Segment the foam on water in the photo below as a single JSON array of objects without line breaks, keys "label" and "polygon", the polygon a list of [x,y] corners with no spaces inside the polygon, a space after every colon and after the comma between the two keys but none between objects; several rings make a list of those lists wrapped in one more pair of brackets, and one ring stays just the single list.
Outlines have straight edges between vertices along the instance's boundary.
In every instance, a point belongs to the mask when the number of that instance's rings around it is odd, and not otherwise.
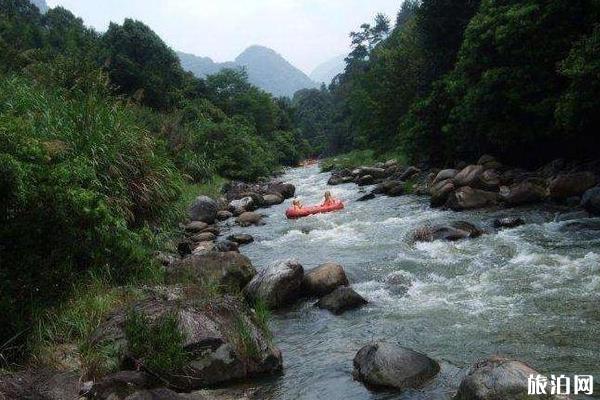
[{"label": "foam on water", "polygon": [[[565,223],[553,222],[554,214],[533,208],[459,213],[429,209],[427,197],[405,196],[395,198],[381,197],[365,202],[354,201],[362,195],[353,183],[331,187],[325,185],[330,174],[319,174],[316,167],[288,170],[281,179],[296,184],[296,196],[306,204],[318,203],[327,189],[346,201],[346,209],[341,212],[317,215],[295,221],[288,221],[283,214],[290,202],[260,211],[267,214],[267,226],[231,229],[254,234],[256,242],[241,249],[259,269],[277,259],[297,258],[307,270],[325,261],[337,261],[343,265],[355,290],[370,302],[367,307],[336,317],[305,302],[274,316],[271,324],[275,342],[283,351],[285,374],[264,384],[275,399],[313,398],[335,399],[450,399],[462,376],[473,362],[492,353],[500,353],[519,358],[547,373],[573,373],[600,375],[600,353],[595,332],[600,331],[600,316],[597,305],[600,300],[600,238],[592,232],[563,230]],[[446,361],[445,372],[420,391],[410,391],[400,394],[371,392],[351,378],[352,360],[357,350],[366,343],[379,339],[391,340]],[[412,243],[412,233],[418,226],[441,224],[464,219],[491,232],[476,239],[458,242]],[[523,217],[528,223],[515,229],[493,232],[492,220],[507,214]]]}]

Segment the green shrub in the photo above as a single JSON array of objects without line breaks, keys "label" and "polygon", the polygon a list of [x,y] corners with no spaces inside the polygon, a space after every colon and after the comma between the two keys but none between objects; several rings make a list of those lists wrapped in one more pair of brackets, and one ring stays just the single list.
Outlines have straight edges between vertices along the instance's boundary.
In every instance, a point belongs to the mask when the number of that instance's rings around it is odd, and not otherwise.
[{"label": "green shrub", "polygon": [[10,77],[0,81],[0,171],[3,195],[0,199],[0,264],[0,303],[3,311],[0,317],[0,338],[10,338],[16,333],[26,331],[32,312],[51,306],[68,295],[74,283],[91,271],[100,269],[110,271],[110,277],[119,283],[148,271],[151,249],[148,245],[144,227],[168,218],[173,211],[170,206],[180,193],[182,180],[173,163],[146,130],[136,124],[134,112],[130,108],[94,91],[86,93],[75,89],[65,92],[60,88],[43,89],[23,78]]},{"label": "green shrub", "polygon": [[129,346],[129,350],[135,358],[141,361],[146,368],[155,373],[171,373],[179,370],[183,368],[189,358],[184,348],[184,338],[183,333],[179,330],[177,314],[166,314],[153,321],[141,312],[133,310],[129,312],[126,320],[125,331]]}]

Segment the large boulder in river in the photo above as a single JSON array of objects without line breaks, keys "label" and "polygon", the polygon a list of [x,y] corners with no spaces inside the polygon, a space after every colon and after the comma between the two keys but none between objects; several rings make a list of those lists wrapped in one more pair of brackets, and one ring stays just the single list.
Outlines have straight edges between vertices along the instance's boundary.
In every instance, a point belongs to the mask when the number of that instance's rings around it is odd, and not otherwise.
[{"label": "large boulder in river", "polygon": [[247,211],[251,211],[256,209],[254,201],[251,196],[247,196],[240,199],[234,200],[231,201],[228,206],[229,210],[235,215],[238,216],[243,213]]},{"label": "large boulder in river", "polygon": [[447,201],[450,195],[456,188],[454,184],[451,179],[447,179],[438,182],[432,186],[429,190],[431,197],[430,202],[432,207],[440,207],[444,205]]},{"label": "large boulder in river", "polygon": [[400,174],[399,179],[403,181],[406,181],[412,178],[416,175],[420,173],[422,171],[418,168],[413,166],[409,166],[407,169]]},{"label": "large boulder in river", "polygon": [[173,283],[192,280],[199,283],[208,284],[214,284],[232,293],[236,293],[242,290],[251,279],[256,275],[256,271],[247,257],[237,252],[216,252],[212,251],[205,254],[189,256],[175,263],[172,267],[167,270],[167,281]]},{"label": "large boulder in river", "polygon": [[303,292],[305,295],[317,297],[327,295],[340,286],[347,286],[349,283],[343,267],[336,263],[329,262],[320,265],[304,275],[303,284]]},{"label": "large boulder in river", "polygon": [[281,195],[284,199],[288,199],[294,197],[296,189],[294,185],[289,183],[283,183],[279,182],[277,183],[273,183],[268,186],[267,193],[275,193]]},{"label": "large boulder in river", "polygon": [[[150,325],[156,324],[166,316],[174,317],[177,322],[177,328],[183,336],[182,349],[188,357],[181,369],[161,371],[161,379],[165,385],[176,387],[182,391],[189,391],[207,386],[279,372],[282,368],[281,352],[271,343],[270,334],[246,305],[236,297],[227,295],[214,297],[203,296],[194,291],[190,291],[175,287],[166,287],[163,292],[156,289],[147,294],[145,298],[115,311],[104,320],[92,335],[91,345],[115,349],[124,362],[132,351],[126,329],[129,317],[133,313],[146,316]],[[143,361],[143,354],[134,355]]]},{"label": "large boulder in river", "polygon": [[586,191],[582,197],[581,202],[581,206],[585,208],[589,212],[593,214],[600,214],[600,187],[595,187]]},{"label": "large boulder in river", "polygon": [[416,229],[413,235],[413,240],[416,241],[429,242],[437,240],[454,241],[471,238],[476,238],[482,235],[484,232],[475,225],[465,221],[455,221],[448,225],[424,226]]},{"label": "large boulder in river", "polygon": [[379,387],[396,388],[402,390],[410,388],[418,388],[435,376],[440,370],[439,364],[435,360],[413,350],[395,344],[383,342],[377,342],[363,347],[358,352],[353,361],[353,375],[354,379],[361,381],[370,386]]},{"label": "large boulder in river", "polygon": [[315,305],[317,307],[328,310],[334,314],[339,315],[347,311],[358,308],[368,303],[369,302],[350,287],[346,286],[338,286],[335,290],[321,298]]},{"label": "large boulder in river", "polygon": [[284,199],[282,195],[276,194],[267,194],[263,196],[263,202],[264,206],[269,207],[275,205],[277,205],[283,203]]},{"label": "large boulder in river", "polygon": [[493,224],[495,228],[514,228],[519,226],[525,224],[525,222],[522,218],[518,217],[514,217],[508,216],[510,217],[504,217],[498,218],[494,220]]},{"label": "large boulder in river", "polygon": [[294,301],[300,296],[301,286],[303,281],[304,271],[302,266],[298,263],[291,260],[274,263],[259,271],[244,289],[244,294],[247,299],[252,302],[262,300],[270,309],[276,309],[289,304]]},{"label": "large boulder in river", "polygon": [[360,187],[361,186],[371,185],[375,183],[375,178],[371,175],[363,175],[358,178],[357,183]]},{"label": "large boulder in river", "polygon": [[238,243],[239,245],[243,245],[248,244],[254,242],[254,237],[248,234],[243,234],[239,233],[241,234],[234,234],[230,235],[227,239],[234,242]]},{"label": "large boulder in river", "polygon": [[457,187],[466,186],[476,186],[482,173],[485,171],[484,167],[480,165],[469,165],[456,174],[454,178],[454,182]]},{"label": "large boulder in river", "polygon": [[362,177],[363,176],[369,175],[373,177],[375,179],[383,178],[386,174],[385,169],[381,168],[373,167],[360,167],[358,175]]},{"label": "large boulder in river", "polygon": [[259,214],[255,212],[244,212],[238,216],[236,220],[236,221],[240,226],[245,227],[253,225],[262,225],[266,224],[262,221],[262,215]]},{"label": "large boulder in river", "polygon": [[200,221],[205,223],[210,224],[214,223],[217,215],[218,207],[217,202],[209,197],[205,196],[198,196],[191,205],[189,209],[189,216],[190,220],[195,221]]},{"label": "large boulder in river", "polygon": [[469,371],[462,381],[454,400],[520,400],[533,398],[556,399],[562,398],[558,396],[549,395],[550,387],[548,384],[548,395],[532,396],[528,394],[528,380],[530,376],[538,376],[540,373],[520,361],[508,359],[496,356],[491,357],[476,363]]},{"label": "large boulder in river", "polygon": [[481,208],[491,206],[496,204],[498,200],[498,196],[497,193],[476,189],[466,186],[460,188],[451,194],[448,199],[446,205],[456,211]]},{"label": "large boulder in river", "polygon": [[587,190],[595,185],[597,181],[596,176],[591,172],[580,172],[576,173],[559,175],[550,181],[548,188],[549,196],[554,199],[566,199],[573,196],[579,196]]},{"label": "large boulder in river", "polygon": [[449,179],[453,179],[457,174],[459,172],[455,169],[444,169],[437,173],[437,174],[433,181],[433,184]]},{"label": "large boulder in river", "polygon": [[514,206],[536,203],[542,201],[545,196],[545,188],[535,180],[531,179],[527,179],[523,181],[515,184],[511,186],[508,192],[502,195],[503,200],[508,204]]}]

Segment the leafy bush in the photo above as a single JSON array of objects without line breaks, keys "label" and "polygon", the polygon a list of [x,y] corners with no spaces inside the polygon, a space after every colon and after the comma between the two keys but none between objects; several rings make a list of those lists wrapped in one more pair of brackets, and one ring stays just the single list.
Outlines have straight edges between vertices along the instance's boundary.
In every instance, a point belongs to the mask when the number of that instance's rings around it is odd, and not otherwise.
[{"label": "leafy bush", "polygon": [[68,295],[73,284],[91,270],[108,270],[112,279],[121,282],[144,273],[149,266],[149,249],[142,226],[171,216],[170,204],[180,195],[181,179],[172,162],[147,132],[136,124],[134,114],[130,108],[94,92],[86,93],[74,89],[65,94],[60,88],[45,90],[25,79],[12,77],[0,81],[0,171],[3,195],[0,200],[1,287],[0,304],[3,310],[0,331],[1,338],[26,330],[29,318],[36,309],[49,306]]},{"label": "leafy bush", "polygon": [[172,373],[182,369],[185,365],[188,359],[188,355],[184,348],[184,342],[185,338],[179,328],[177,315],[168,313],[160,317],[153,321],[143,313],[132,309],[128,314],[125,325],[125,332],[129,347],[129,350],[135,358],[141,361],[144,367],[155,373]]}]

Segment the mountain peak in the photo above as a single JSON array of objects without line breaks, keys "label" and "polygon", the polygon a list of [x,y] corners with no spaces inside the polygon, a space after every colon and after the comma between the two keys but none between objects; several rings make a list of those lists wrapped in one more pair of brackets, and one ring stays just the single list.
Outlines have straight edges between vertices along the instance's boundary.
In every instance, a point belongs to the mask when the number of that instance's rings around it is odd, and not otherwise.
[{"label": "mountain peak", "polygon": [[224,68],[245,67],[250,83],[276,96],[285,96],[292,97],[295,92],[301,89],[318,87],[316,83],[300,70],[287,61],[283,56],[272,49],[261,45],[252,45],[245,49],[233,62],[221,63],[214,63],[210,58],[193,56],[185,53],[178,53],[183,67],[200,77],[215,73]]}]

